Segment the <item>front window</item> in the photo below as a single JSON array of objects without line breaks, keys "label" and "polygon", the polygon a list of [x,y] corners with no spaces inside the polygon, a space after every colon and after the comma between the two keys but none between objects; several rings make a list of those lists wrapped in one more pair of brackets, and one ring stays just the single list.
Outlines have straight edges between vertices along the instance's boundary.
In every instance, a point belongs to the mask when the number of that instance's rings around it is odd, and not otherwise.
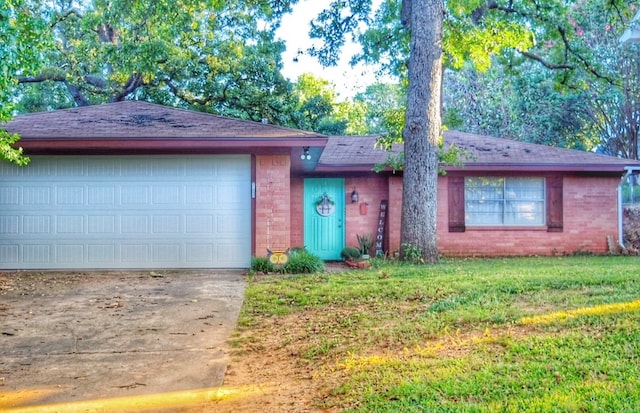
[{"label": "front window", "polygon": [[519,177],[466,177],[465,182],[465,224],[469,226],[545,226],[545,182],[544,178]]}]

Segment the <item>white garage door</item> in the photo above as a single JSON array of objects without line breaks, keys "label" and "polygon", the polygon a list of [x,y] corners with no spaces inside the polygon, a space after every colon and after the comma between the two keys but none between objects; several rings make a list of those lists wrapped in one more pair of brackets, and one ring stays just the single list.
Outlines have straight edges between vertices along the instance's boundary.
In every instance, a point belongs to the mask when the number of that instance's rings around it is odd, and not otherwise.
[{"label": "white garage door", "polygon": [[19,167],[0,161],[0,269],[34,269],[187,268],[241,268],[250,266],[251,242],[251,176],[250,157],[243,155],[197,156],[35,156],[27,167]]}]

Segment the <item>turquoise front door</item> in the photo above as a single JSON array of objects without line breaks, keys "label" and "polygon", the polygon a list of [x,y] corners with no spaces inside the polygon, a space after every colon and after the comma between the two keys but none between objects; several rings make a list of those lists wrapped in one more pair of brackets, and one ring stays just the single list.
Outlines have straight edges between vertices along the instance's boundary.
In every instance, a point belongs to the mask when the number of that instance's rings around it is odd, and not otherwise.
[{"label": "turquoise front door", "polygon": [[307,250],[325,260],[341,260],[341,252],[345,245],[345,194],[344,179],[338,178],[309,178],[304,180],[304,242]]}]

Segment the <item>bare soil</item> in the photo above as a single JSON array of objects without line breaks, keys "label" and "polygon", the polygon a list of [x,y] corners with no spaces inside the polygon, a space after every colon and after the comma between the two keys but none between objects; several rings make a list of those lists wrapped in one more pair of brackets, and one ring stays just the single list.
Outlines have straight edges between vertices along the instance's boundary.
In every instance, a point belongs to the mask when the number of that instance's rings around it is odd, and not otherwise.
[{"label": "bare soil", "polygon": [[211,412],[244,412],[248,413],[269,412],[300,412],[333,412],[337,410],[318,407],[327,391],[321,387],[325,381],[317,378],[318,373],[311,362],[304,361],[299,353],[305,346],[301,343],[289,343],[283,346],[283,338],[290,336],[292,326],[301,325],[301,320],[292,320],[282,319],[263,326],[258,331],[254,330],[249,334],[235,336],[238,341],[248,340],[233,351],[224,381],[224,388],[237,391],[236,395],[212,405]]}]

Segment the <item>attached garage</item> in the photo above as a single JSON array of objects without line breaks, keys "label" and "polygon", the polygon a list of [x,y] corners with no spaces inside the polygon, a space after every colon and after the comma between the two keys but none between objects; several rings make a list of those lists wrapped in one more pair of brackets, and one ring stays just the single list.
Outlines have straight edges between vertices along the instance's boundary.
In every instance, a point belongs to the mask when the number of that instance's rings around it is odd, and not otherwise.
[{"label": "attached garage", "polygon": [[251,253],[251,161],[249,155],[160,155],[156,156],[34,156],[29,166],[18,167],[5,163],[1,163],[0,200],[0,265],[3,269],[100,268],[243,268],[249,266]]},{"label": "attached garage", "polygon": [[[0,269],[170,269],[193,268],[249,268],[252,255],[264,255],[267,249],[278,250],[290,247],[290,172],[295,171],[311,172],[328,137],[310,132],[136,101],[124,101],[113,103],[21,115],[0,127],[20,135],[19,144],[32,161],[26,166],[20,167],[0,161]],[[300,153],[313,153],[313,160],[301,159]]]}]

